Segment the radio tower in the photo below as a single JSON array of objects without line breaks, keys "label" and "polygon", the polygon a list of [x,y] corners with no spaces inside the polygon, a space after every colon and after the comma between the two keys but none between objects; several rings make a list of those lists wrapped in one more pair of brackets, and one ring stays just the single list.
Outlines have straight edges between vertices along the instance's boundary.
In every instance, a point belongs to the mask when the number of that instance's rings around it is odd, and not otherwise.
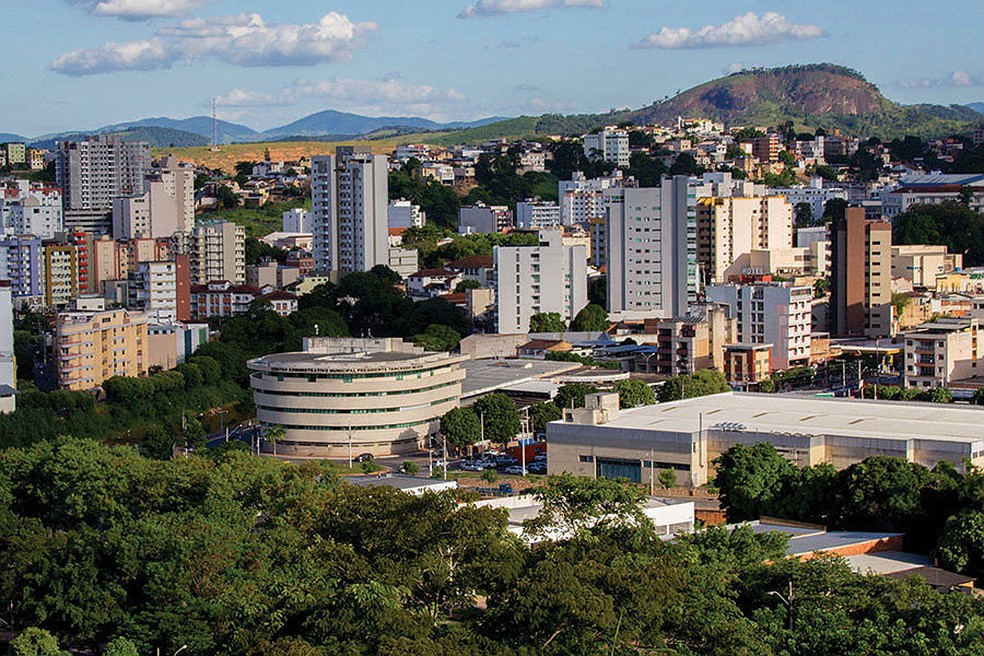
[{"label": "radio tower", "polygon": [[212,150],[217,152],[218,148],[218,138],[217,121],[216,104],[216,100],[213,96],[212,103],[212,113],[213,129]]}]

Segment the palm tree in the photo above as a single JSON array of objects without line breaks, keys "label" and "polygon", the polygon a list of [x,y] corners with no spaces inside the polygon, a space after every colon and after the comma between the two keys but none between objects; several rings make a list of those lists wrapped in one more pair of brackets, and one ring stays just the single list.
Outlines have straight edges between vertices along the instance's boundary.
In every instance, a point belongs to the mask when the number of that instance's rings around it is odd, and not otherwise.
[{"label": "palm tree", "polygon": [[285,435],[285,429],[280,425],[270,425],[266,430],[264,434],[264,438],[273,445],[273,454],[276,458],[277,454],[276,446],[278,442],[284,439]]}]

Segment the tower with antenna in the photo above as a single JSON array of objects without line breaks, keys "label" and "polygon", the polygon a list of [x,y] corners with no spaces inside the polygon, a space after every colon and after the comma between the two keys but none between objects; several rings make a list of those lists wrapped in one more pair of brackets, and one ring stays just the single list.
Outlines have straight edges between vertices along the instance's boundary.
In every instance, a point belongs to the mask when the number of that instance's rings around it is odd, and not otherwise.
[{"label": "tower with antenna", "polygon": [[216,100],[213,96],[212,103],[212,121],[213,123],[212,148],[213,151],[218,151],[218,136],[217,121]]}]

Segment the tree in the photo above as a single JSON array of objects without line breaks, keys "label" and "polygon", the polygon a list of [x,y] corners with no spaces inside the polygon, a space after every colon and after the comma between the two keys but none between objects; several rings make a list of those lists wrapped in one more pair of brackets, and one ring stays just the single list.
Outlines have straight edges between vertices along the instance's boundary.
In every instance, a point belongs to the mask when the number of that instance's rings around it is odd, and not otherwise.
[{"label": "tree", "polygon": [[435,324],[430,324],[424,332],[413,337],[412,341],[417,345],[423,347],[425,350],[437,352],[446,351],[452,351],[459,346],[461,339],[461,335],[451,328],[447,326]]},{"label": "tree", "polygon": [[813,225],[813,217],[811,204],[806,202],[802,202],[795,205],[795,209],[794,222],[796,227],[805,227]]},{"label": "tree", "polygon": [[104,656],[139,656],[139,652],[135,644],[125,637],[117,637],[108,643],[104,652]]},{"label": "tree", "polygon": [[16,636],[10,643],[10,651],[13,656],[67,656],[67,652],[61,650],[55,637],[45,630],[34,627],[29,627]]},{"label": "tree", "polygon": [[529,332],[534,333],[563,333],[567,330],[563,320],[559,313],[549,312],[551,313],[538,313],[531,316],[530,323]]},{"label": "tree", "polygon": [[670,488],[676,486],[678,482],[676,472],[672,469],[662,469],[657,476],[657,480],[663,488]]},{"label": "tree", "polygon": [[783,498],[783,492],[789,481],[795,474],[795,465],[779,455],[772,443],[759,443],[754,446],[735,445],[715,459],[716,473],[714,484],[720,491],[720,500],[730,522],[758,519],[762,515],[774,514]]},{"label": "tree", "polygon": [[984,241],[979,236],[984,233],[984,215],[977,213],[958,202],[949,201],[936,205],[914,205],[893,220],[893,243],[902,245],[909,244],[922,244],[945,245],[950,253],[964,253],[964,265],[969,267],[984,265]]},{"label": "tree", "polygon": [[606,276],[600,276],[590,280],[588,284],[588,299],[590,303],[600,306],[607,309],[607,280]]},{"label": "tree", "polygon": [[475,443],[480,439],[482,429],[480,419],[474,410],[467,408],[452,408],[441,417],[441,430],[447,440],[457,448],[462,449]]},{"label": "tree", "polygon": [[419,471],[419,466],[414,462],[408,460],[403,462],[400,469],[404,474],[412,476],[416,475]]},{"label": "tree", "polygon": [[532,428],[535,433],[542,433],[546,431],[546,426],[549,422],[559,420],[563,418],[563,414],[556,404],[549,402],[541,402],[532,403],[528,410]]},{"label": "tree", "polygon": [[286,435],[284,427],[278,424],[267,426],[264,432],[264,439],[272,445],[274,458],[277,456],[277,446],[278,442],[282,441]]},{"label": "tree", "polygon": [[686,398],[693,398],[732,391],[722,372],[716,370],[708,369],[700,371],[693,375],[680,375],[669,378],[660,386],[657,396],[659,403],[679,400]]},{"label": "tree", "polygon": [[848,204],[846,200],[838,198],[834,198],[825,202],[822,216],[825,221],[830,222],[836,222],[844,219],[846,215],[846,211]]},{"label": "tree", "polygon": [[966,510],[949,518],[946,522],[936,553],[943,568],[978,577],[984,576],[984,512],[973,510]]},{"label": "tree", "polygon": [[607,331],[611,325],[609,321],[607,311],[600,305],[590,303],[580,310],[571,323],[570,330],[579,332],[584,331]]},{"label": "tree", "polygon": [[975,392],[971,400],[972,404],[977,405],[984,405],[984,388],[978,388]]},{"label": "tree", "polygon": [[561,410],[579,407],[584,407],[586,395],[593,394],[598,392],[598,388],[590,384],[577,382],[565,384],[559,388],[553,400],[555,405]]},{"label": "tree", "polygon": [[463,293],[471,289],[480,289],[482,286],[480,282],[474,279],[469,278],[461,281],[457,284],[454,290],[455,293]]},{"label": "tree", "polygon": [[484,426],[484,439],[497,443],[504,443],[515,436],[521,429],[520,415],[511,399],[503,393],[494,393],[478,399],[473,406],[474,413],[478,414]]},{"label": "tree", "polygon": [[783,150],[779,152],[779,161],[788,167],[796,166],[797,161],[795,154],[787,150]]},{"label": "tree", "polygon": [[499,477],[496,469],[489,469],[484,469],[480,476],[481,480],[491,484],[495,483]]},{"label": "tree", "polygon": [[883,530],[905,530],[919,525],[922,520],[921,503],[921,490],[929,477],[929,472],[924,466],[901,459],[884,456],[874,456],[852,465],[841,472],[841,487],[844,491],[843,523],[849,528],[859,528]]},{"label": "tree", "polygon": [[619,481],[597,478],[576,477],[569,473],[548,477],[546,483],[533,490],[533,495],[543,508],[535,518],[524,522],[524,529],[531,535],[542,537],[569,537],[595,535],[616,528],[651,528],[651,522],[641,510],[646,496],[640,488]]},{"label": "tree", "polygon": [[202,448],[206,445],[207,437],[206,431],[199,420],[194,417],[186,417],[184,421],[184,426],[181,431],[181,436],[184,448],[195,449]]},{"label": "tree", "polygon": [[824,278],[817,278],[814,283],[813,288],[814,298],[820,298],[825,297],[829,289],[829,281]]},{"label": "tree", "polygon": [[645,405],[651,405],[656,403],[656,396],[651,387],[641,380],[635,379],[628,379],[626,380],[618,381],[614,386],[613,390],[619,394],[619,402],[620,408],[625,409]]}]

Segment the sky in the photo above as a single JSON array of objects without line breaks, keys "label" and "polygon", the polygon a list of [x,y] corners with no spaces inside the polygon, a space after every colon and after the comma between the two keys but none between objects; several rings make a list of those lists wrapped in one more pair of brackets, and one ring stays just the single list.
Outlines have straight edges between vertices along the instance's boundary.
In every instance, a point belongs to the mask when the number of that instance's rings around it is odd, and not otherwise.
[{"label": "sky", "polygon": [[911,0],[690,0],[251,0],[0,0],[0,130],[32,137],[65,130],[84,130],[157,115],[178,118],[209,114],[215,97],[219,116],[263,131],[327,108],[376,116],[421,116],[443,121],[526,114],[599,112],[614,108],[637,107],[741,68],[831,61],[859,70],[888,97],[899,102],[967,103],[984,100],[984,4],[979,0],[949,0],[940,4]]}]

